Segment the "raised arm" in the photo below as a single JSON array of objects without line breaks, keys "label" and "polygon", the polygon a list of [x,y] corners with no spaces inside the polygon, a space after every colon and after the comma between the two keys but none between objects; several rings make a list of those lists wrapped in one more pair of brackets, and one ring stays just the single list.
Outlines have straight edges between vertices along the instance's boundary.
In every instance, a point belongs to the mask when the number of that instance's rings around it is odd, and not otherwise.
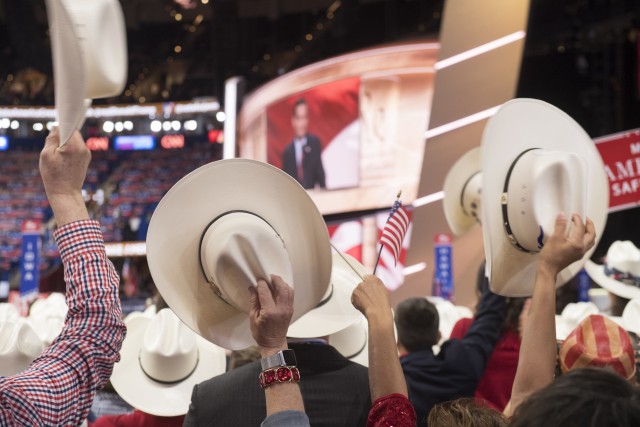
[{"label": "raised arm", "polygon": [[363,282],[358,285],[352,295],[352,304],[367,317],[369,334],[368,342],[369,348],[369,379],[371,398],[373,405],[369,415],[367,427],[392,425],[400,427],[408,426],[415,427],[416,417],[414,409],[408,399],[407,387],[397,351],[393,325],[393,317],[388,298],[388,292],[382,281],[375,276],[370,275],[365,277]]},{"label": "raised arm", "polygon": [[505,409],[505,415],[512,416],[519,405],[530,395],[553,381],[556,360],[555,315],[556,282],[557,276],[564,268],[583,257],[586,252],[594,245],[595,231],[593,223],[588,218],[585,226],[578,214],[572,216],[573,227],[569,235],[566,234],[568,222],[566,214],[559,214],[556,220],[554,232],[544,246],[540,254],[538,262],[533,296],[522,340],[518,366],[512,390],[511,400]]},{"label": "raised arm", "polygon": [[106,256],[99,223],[89,220],[81,193],[82,186],[91,155],[77,131],[67,145],[60,149],[58,133],[56,128],[48,137],[40,157],[40,170],[47,195],[59,227],[55,234],[61,255],[67,287],[66,297],[69,308],[65,325],[60,335],[44,353],[23,373],[0,380],[0,425],[78,425],[86,418],[95,393],[110,377],[113,365],[119,358],[119,351],[125,332],[118,296],[119,278]]},{"label": "raised arm", "polygon": [[[288,349],[286,335],[293,313],[294,290],[278,276],[272,276],[271,285],[263,280],[259,280],[256,288],[250,287],[251,297],[250,325],[252,334],[259,348],[262,358],[268,358],[283,350]],[[279,382],[264,388],[266,401],[267,417],[262,423],[262,427],[300,427],[309,426],[309,422],[304,410],[304,406],[299,386],[296,382]]]}]

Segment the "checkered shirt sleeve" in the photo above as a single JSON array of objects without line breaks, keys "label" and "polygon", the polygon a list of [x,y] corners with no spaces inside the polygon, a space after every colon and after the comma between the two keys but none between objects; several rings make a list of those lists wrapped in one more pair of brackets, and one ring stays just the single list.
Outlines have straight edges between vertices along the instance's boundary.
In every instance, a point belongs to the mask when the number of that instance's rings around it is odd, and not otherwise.
[{"label": "checkered shirt sleeve", "polygon": [[121,318],[121,310],[118,294],[119,278],[112,264],[107,258],[99,222],[86,220],[68,224],[58,229],[55,234],[63,263],[65,280],[67,287],[66,298],[69,309],[64,328],[61,333],[45,351],[26,371],[11,377],[0,378],[0,426],[79,426],[87,416],[96,391],[109,379],[114,363],[119,360],[119,352],[126,330]]}]

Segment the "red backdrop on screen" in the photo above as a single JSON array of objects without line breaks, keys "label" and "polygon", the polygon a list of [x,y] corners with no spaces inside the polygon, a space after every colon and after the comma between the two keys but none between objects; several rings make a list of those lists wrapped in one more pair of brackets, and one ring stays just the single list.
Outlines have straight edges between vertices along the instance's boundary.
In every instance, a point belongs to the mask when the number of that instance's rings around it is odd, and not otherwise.
[{"label": "red backdrop on screen", "polygon": [[358,99],[360,79],[355,77],[321,85],[287,98],[271,105],[267,110],[267,159],[269,163],[277,167],[282,168],[282,155],[285,148],[293,140],[293,130],[291,125],[292,109],[297,99],[304,98],[308,104],[309,118],[309,132],[319,137],[323,149],[346,127],[358,118]]}]

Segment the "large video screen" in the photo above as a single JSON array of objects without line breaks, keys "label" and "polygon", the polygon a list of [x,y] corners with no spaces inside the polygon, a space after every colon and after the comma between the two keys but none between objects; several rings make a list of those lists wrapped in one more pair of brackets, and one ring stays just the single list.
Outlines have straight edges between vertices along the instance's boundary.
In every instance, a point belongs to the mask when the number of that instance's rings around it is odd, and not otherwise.
[{"label": "large video screen", "polygon": [[359,185],[360,167],[359,78],[351,78],[322,85],[286,98],[267,108],[267,159],[269,163],[282,169],[297,180],[306,189],[331,190],[355,187]]},{"label": "large video screen", "polygon": [[429,115],[437,48],[436,44],[409,44],[370,49],[333,58],[292,71],[266,84],[252,93],[244,102],[240,114],[238,156],[267,162],[285,171],[304,186],[323,215],[386,208],[392,204],[398,191],[402,190],[402,199],[407,205],[417,197],[425,148],[425,132]]}]

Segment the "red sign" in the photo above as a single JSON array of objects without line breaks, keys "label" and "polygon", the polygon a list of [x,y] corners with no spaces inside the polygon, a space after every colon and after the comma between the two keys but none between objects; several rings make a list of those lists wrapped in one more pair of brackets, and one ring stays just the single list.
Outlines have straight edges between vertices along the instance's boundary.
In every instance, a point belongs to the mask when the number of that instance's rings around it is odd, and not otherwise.
[{"label": "red sign", "polygon": [[208,134],[208,138],[210,143],[222,143],[224,140],[224,135],[222,130],[217,130],[213,129],[215,130],[209,130]]},{"label": "red sign", "polygon": [[640,129],[633,130],[596,139],[595,142],[605,165],[605,171],[608,178],[610,189],[610,200],[609,211],[617,211],[640,206]]},{"label": "red sign", "polygon": [[22,222],[22,224],[21,229],[22,233],[27,233],[40,234],[41,232],[41,222],[38,220],[26,220]]},{"label": "red sign", "polygon": [[185,140],[184,135],[178,134],[172,134],[170,135],[164,135],[161,139],[161,146],[166,149],[172,149],[183,148],[185,144]]},{"label": "red sign", "polygon": [[107,151],[109,146],[109,141],[108,137],[89,137],[86,141],[87,148],[92,151]]},{"label": "red sign", "polygon": [[449,244],[452,242],[452,238],[451,234],[445,233],[440,233],[436,235],[435,234],[434,243],[437,244]]}]

